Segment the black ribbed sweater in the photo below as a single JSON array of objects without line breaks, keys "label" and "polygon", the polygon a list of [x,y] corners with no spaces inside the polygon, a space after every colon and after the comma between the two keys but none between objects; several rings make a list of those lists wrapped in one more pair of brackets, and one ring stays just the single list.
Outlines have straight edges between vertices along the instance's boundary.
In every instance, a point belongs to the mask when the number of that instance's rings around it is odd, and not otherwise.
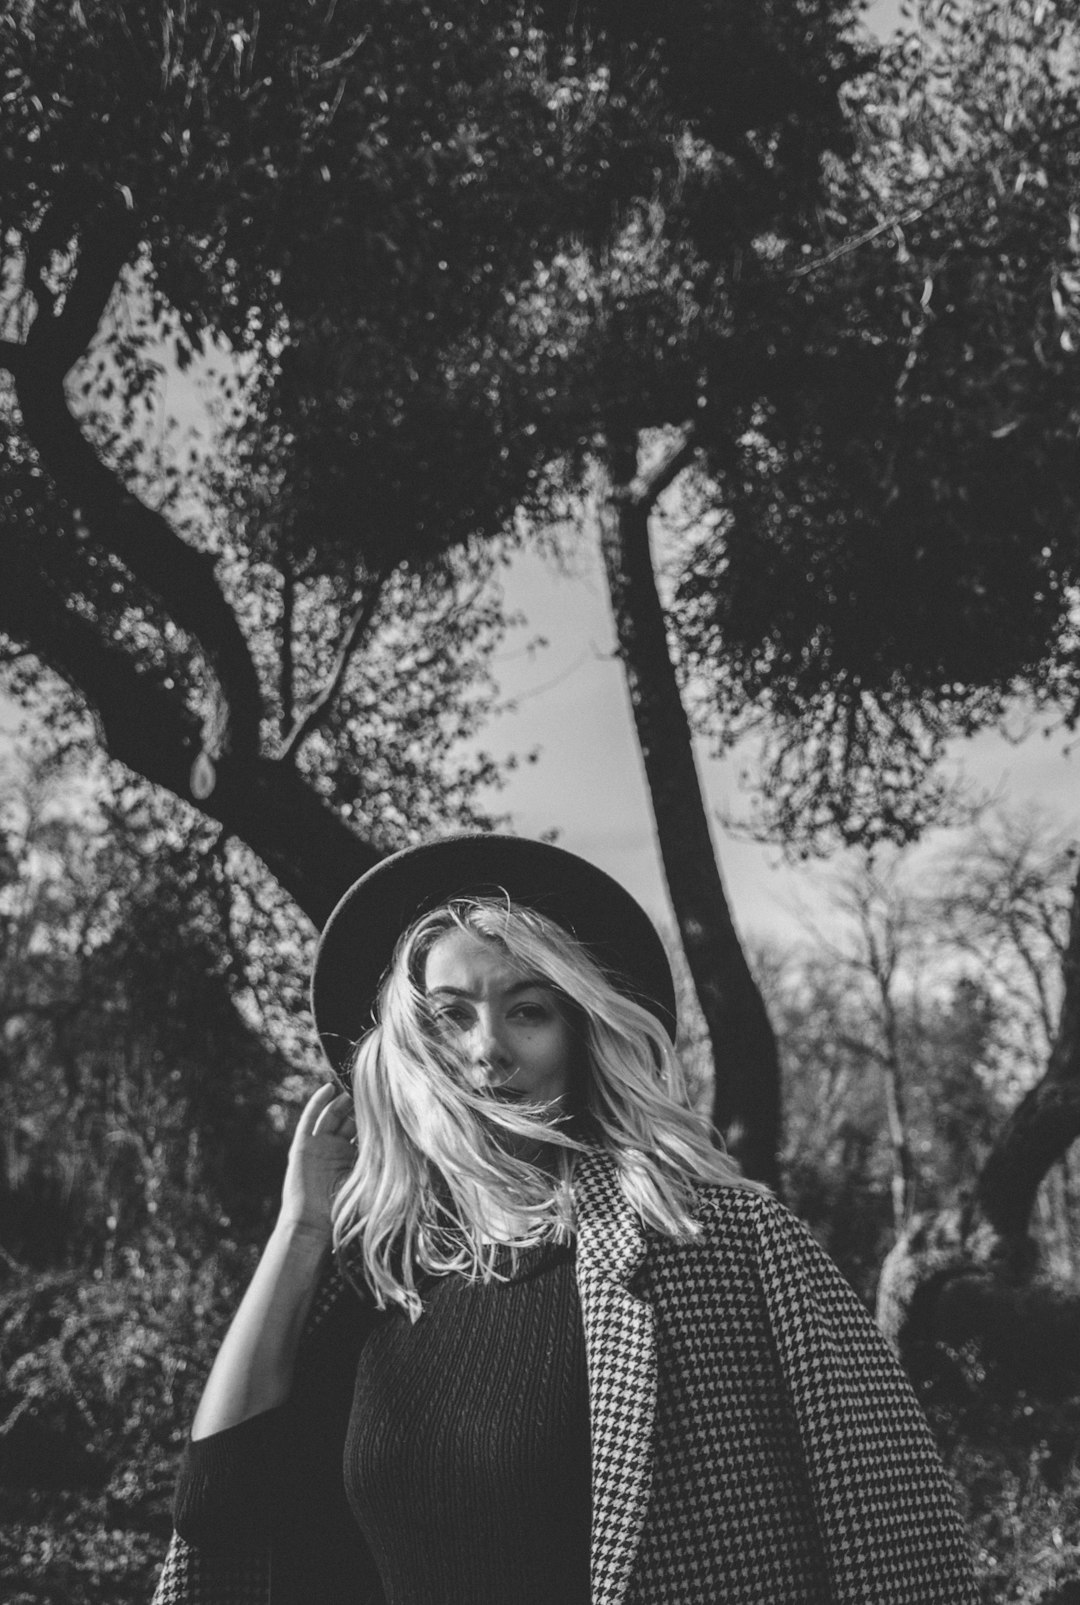
[{"label": "black ribbed sweater", "polygon": [[[175,1513],[177,1530],[192,1542],[237,1549],[270,1536],[273,1547],[273,1605],[306,1603],[304,1556],[312,1545],[333,1556],[331,1594],[322,1587],[317,1605],[589,1605],[590,1472],[587,1378],[571,1249],[545,1248],[524,1252],[510,1280],[479,1285],[453,1275],[433,1280],[424,1288],[424,1314],[415,1325],[400,1311],[377,1314],[356,1301],[322,1332],[319,1363],[305,1367],[310,1383],[283,1407],[189,1446],[179,1481]],[[319,1423],[313,1460],[301,1466],[291,1425],[300,1414]],[[355,1519],[341,1520],[346,1498]]]}]

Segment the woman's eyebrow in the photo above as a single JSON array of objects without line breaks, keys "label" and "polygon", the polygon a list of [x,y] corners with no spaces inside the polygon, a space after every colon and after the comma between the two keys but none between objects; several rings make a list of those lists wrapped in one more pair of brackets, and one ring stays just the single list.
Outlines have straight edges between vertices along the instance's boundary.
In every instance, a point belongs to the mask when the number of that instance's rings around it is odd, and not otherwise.
[{"label": "woman's eyebrow", "polygon": [[[515,995],[525,990],[540,988],[551,991],[555,989],[552,983],[540,977],[527,977],[512,983],[504,989],[506,995]],[[446,984],[432,989],[427,995],[431,997],[442,995],[469,1000],[473,999],[477,994],[467,988],[461,988]]]}]

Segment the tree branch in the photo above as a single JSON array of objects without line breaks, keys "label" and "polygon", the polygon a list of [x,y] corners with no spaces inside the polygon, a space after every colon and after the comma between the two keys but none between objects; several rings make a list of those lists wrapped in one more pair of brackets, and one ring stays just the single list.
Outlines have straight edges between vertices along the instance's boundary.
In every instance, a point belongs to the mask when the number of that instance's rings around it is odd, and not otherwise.
[{"label": "tree branch", "polygon": [[296,577],[288,557],[283,551],[279,558],[279,567],[282,578],[282,602],[280,624],[281,653],[279,683],[280,722],[279,735],[283,744],[287,742],[295,718],[295,670],[293,638],[296,588]]},{"label": "tree branch", "polygon": [[[636,507],[646,512],[650,510],[662,494],[673,482],[694,457],[698,446],[696,420],[684,426],[680,439],[655,469],[647,476],[637,476],[622,493],[622,499],[627,499]],[[613,499],[620,500],[620,494],[617,488]]]},{"label": "tree branch", "polygon": [[56,299],[42,281],[43,264],[36,265],[36,284],[30,286],[40,309],[27,341],[27,350],[33,349],[36,359],[66,375],[85,353],[95,335],[124,270],[138,243],[139,236],[131,212],[112,212],[86,227],[78,243],[76,267],[59,312],[45,316],[45,307],[55,307]]},{"label": "tree branch", "polygon": [[228,750],[250,754],[258,752],[262,699],[255,667],[240,625],[216,582],[213,560],[187,545],[164,517],[148,508],[96,454],[69,409],[62,380],[92,338],[126,259],[126,250],[98,236],[82,249],[78,273],[59,318],[36,318],[13,372],[24,428],[37,453],[66,498],[79,508],[96,542],[119,558],[134,576],[156,596],[175,623],[194,637],[214,676],[220,694],[203,743],[213,758]]},{"label": "tree branch", "polygon": [[1014,1110],[998,1138],[980,1174],[976,1198],[979,1211],[1003,1237],[1018,1237],[1025,1234],[1038,1190],[1050,1168],[1080,1135],[1080,874],[1074,885],[1067,946],[1063,961],[1064,992],[1057,1031],[1045,1075]]},{"label": "tree branch", "polygon": [[125,652],[107,644],[95,626],[68,608],[26,557],[10,544],[0,548],[0,629],[28,647],[85,698],[98,718],[107,751],[136,771],[186,798],[191,759],[198,746],[198,723],[176,695],[171,695],[145,674],[139,674]]},{"label": "tree branch", "polygon": [[425,650],[419,650],[409,657],[400,672],[414,678],[446,654],[438,635],[454,619],[468,614],[484,589],[484,581],[480,580],[472,587],[469,595],[463,599],[457,596],[440,615],[429,622],[424,632],[426,640],[434,640],[434,644]]},{"label": "tree branch", "polygon": [[289,734],[278,754],[279,761],[292,762],[303,744],[319,725],[325,721],[340,690],[354,653],[371,623],[385,585],[385,577],[378,577],[373,581],[365,595],[354,609],[346,626],[331,673],[324,687]]},{"label": "tree branch", "polygon": [[203,813],[250,845],[316,926],[322,923],[350,882],[375,864],[382,853],[352,831],[338,813],[289,765],[255,755],[224,755],[211,796],[194,798],[190,785],[191,760],[199,745],[199,724],[177,695],[166,692],[117,648],[105,643],[93,625],[68,608],[24,554],[11,545],[0,547],[0,629],[20,641],[61,675],[87,702],[99,721],[107,753],[150,781],[197,805]]}]

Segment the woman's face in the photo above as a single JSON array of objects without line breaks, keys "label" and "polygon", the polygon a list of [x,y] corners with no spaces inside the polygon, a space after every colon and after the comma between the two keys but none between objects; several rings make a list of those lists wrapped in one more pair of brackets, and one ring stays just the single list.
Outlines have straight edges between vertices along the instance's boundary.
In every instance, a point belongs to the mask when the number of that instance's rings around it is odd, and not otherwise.
[{"label": "woman's face", "polygon": [[569,1091],[577,1056],[575,1037],[553,989],[543,979],[523,974],[495,942],[456,928],[437,940],[427,957],[423,984],[440,1034],[464,1054],[474,1086],[479,1090],[488,1088],[502,1096],[558,1104]]}]

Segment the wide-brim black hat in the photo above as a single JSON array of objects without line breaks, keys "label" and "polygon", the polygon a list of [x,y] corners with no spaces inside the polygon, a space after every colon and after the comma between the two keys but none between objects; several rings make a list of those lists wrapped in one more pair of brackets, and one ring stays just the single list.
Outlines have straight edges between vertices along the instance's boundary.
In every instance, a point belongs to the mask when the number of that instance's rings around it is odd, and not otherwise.
[{"label": "wide-brim black hat", "polygon": [[663,943],[645,911],[617,881],[584,859],[546,843],[491,833],[470,833],[411,847],[384,859],[352,885],[330,915],[317,945],[311,984],[311,1007],[323,1047],[334,1069],[342,1071],[357,1041],[372,1027],[378,991],[400,937],[421,914],[458,898],[501,896],[542,913],[583,942],[619,990],[648,1008],[674,1040],[677,1013],[672,973]]}]

